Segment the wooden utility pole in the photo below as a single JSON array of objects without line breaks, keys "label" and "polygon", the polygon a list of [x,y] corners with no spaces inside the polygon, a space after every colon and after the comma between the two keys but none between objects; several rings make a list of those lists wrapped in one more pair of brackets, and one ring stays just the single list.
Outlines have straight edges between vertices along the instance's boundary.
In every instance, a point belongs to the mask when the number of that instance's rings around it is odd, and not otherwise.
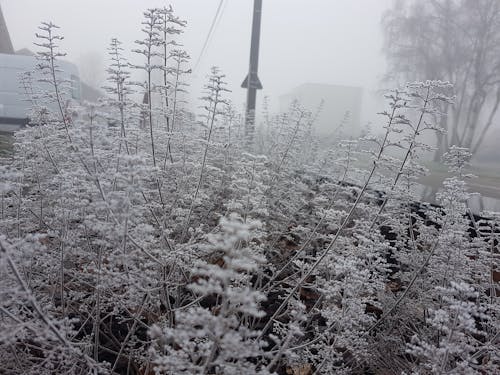
[{"label": "wooden utility pole", "polygon": [[255,115],[257,90],[262,89],[262,85],[258,77],[259,46],[260,42],[261,17],[262,11],[262,0],[254,0],[254,4],[252,28],[251,41],[249,70],[247,76],[240,87],[247,89],[246,118],[245,116],[245,134],[250,144],[253,142],[255,123]]}]

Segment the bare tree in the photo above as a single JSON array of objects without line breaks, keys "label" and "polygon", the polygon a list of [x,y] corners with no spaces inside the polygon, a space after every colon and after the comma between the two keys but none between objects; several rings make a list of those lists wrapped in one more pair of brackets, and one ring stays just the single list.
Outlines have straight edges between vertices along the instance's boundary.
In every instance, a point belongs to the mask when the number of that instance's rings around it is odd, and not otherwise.
[{"label": "bare tree", "polygon": [[392,9],[386,12],[382,22],[385,38],[384,51],[388,61],[388,78],[392,80],[419,81],[427,79],[437,79],[449,81],[455,88],[456,100],[454,104],[443,103],[441,110],[448,116],[441,117],[440,124],[447,133],[438,135],[435,160],[439,160],[451,145],[469,148],[473,154],[477,153],[491,128],[500,103],[500,0],[430,0],[426,1],[408,0],[395,0]]}]

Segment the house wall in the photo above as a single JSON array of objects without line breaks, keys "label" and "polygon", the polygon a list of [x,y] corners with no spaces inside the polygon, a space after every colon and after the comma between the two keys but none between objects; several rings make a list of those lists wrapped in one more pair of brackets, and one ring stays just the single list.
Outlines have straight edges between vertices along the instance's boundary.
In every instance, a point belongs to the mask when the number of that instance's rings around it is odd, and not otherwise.
[{"label": "house wall", "polygon": [[322,134],[326,134],[338,133],[342,123],[342,134],[349,136],[355,136],[359,135],[361,128],[361,117],[363,89],[358,87],[318,84],[305,84],[298,87],[291,92],[280,97],[280,111],[286,112],[295,99],[307,110],[316,113],[323,100],[323,106],[315,125],[317,133]]}]

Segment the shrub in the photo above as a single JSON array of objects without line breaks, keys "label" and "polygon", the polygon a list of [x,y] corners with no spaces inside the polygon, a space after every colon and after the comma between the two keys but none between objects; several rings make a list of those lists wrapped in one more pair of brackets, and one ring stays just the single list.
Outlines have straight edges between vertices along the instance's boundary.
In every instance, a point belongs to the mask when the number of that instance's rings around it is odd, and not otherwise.
[{"label": "shrub", "polygon": [[[338,142],[326,151],[313,134],[314,116],[295,102],[288,113],[267,117],[253,148],[247,145],[240,117],[225,98],[224,75],[216,68],[212,69],[203,98],[205,111],[198,118],[183,106],[183,75],[189,74],[188,57],[172,40],[184,25],[168,7],[145,12],[145,40],[137,43],[145,65],[132,66],[124,60],[119,40],[111,41],[108,97],[98,103],[78,105],[65,100],[64,83],[58,79],[57,29],[52,23],[41,26],[41,65],[54,91],[43,96],[55,101],[55,107],[34,96],[30,126],[16,134],[15,155],[1,166],[0,305],[0,372],[11,373],[227,374],[398,373],[498,373],[500,360],[496,348],[498,332],[498,216],[478,217],[468,213],[465,169],[468,154],[465,149],[452,148],[446,158],[455,176],[447,180],[439,196],[440,206],[420,203],[412,188],[424,169],[418,165],[419,151],[428,147],[420,141],[421,132],[436,131],[437,105],[450,100],[442,94],[450,85],[436,81],[411,84],[387,94],[389,109],[381,114],[386,122],[384,134]],[[130,69],[146,70],[147,83],[139,86],[130,81]],[[37,82],[24,80],[28,93],[36,92]],[[133,99],[137,86],[146,99],[142,104]],[[399,159],[388,152],[395,147],[404,150]],[[155,71],[162,73],[157,85]]]}]

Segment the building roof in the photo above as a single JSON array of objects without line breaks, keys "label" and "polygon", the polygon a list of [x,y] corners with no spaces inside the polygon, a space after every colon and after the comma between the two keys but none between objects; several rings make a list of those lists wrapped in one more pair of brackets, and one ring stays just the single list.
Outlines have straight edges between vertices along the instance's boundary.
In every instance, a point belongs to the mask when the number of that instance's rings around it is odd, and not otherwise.
[{"label": "building roof", "polygon": [[[21,56],[35,56],[35,53],[25,47],[17,51],[14,50],[10,37],[10,36],[3,14],[0,4],[0,54],[15,54]],[[101,91],[81,81],[81,88],[82,100],[95,101],[104,96]]]},{"label": "building roof", "polygon": [[30,50],[26,48],[23,48],[15,52],[18,55],[31,56],[35,56],[35,53]]},{"label": "building roof", "polygon": [[0,4],[0,53],[9,54],[14,54],[14,50],[10,37],[6,23],[3,14]]}]

